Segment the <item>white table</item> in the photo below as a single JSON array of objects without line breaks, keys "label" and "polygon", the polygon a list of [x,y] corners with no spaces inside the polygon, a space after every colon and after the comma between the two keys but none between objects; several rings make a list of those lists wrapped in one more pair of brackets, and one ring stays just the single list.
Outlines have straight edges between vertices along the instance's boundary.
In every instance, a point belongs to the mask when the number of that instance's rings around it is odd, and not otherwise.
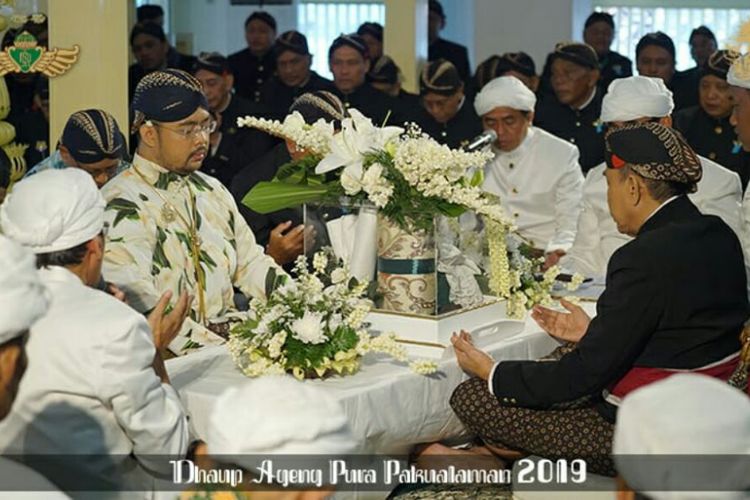
[{"label": "white table", "polygon": [[[303,383],[318,385],[339,400],[347,413],[353,434],[359,441],[359,453],[407,454],[414,444],[437,441],[461,436],[464,428],[449,406],[450,395],[457,385],[468,377],[461,371],[453,357],[440,360],[438,373],[428,377],[412,373],[408,367],[386,358],[368,354],[363,361],[361,370],[353,376],[333,377],[323,380],[308,380]],[[211,409],[218,395],[229,387],[241,384],[248,379],[235,368],[225,346],[207,348],[186,357],[169,360],[166,365],[173,384],[179,391],[191,417],[194,431],[199,438],[206,439]],[[541,330],[529,317],[522,333],[492,343],[484,348],[497,360],[513,360],[534,359],[549,353],[558,343]],[[591,314],[594,304],[588,303],[583,305]],[[244,404],[263,404],[263,401],[249,401]]]}]

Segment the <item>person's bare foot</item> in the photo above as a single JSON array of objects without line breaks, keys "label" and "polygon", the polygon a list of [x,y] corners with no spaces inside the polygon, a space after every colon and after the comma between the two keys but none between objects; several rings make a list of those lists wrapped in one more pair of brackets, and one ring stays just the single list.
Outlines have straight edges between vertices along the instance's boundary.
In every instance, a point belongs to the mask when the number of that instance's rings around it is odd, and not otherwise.
[{"label": "person's bare foot", "polygon": [[495,456],[497,456],[509,461],[514,461],[524,457],[529,454],[521,452],[515,450],[507,449],[487,444],[485,446],[488,452],[489,452]]}]

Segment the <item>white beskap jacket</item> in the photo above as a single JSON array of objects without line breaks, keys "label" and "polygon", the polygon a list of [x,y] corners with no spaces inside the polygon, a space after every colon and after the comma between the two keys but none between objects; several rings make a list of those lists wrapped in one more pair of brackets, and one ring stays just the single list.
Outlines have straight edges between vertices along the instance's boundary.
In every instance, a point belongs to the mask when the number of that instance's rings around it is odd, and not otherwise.
[{"label": "white beskap jacket", "polygon": [[550,134],[542,129],[530,127],[523,142],[513,151],[505,152],[494,149],[496,156],[484,169],[485,177],[483,189],[500,197],[500,203],[516,224],[521,235],[530,241],[534,247],[550,252],[557,250],[568,250],[575,240],[576,226],[581,207],[581,193],[583,178],[579,164],[579,152],[577,147]]}]

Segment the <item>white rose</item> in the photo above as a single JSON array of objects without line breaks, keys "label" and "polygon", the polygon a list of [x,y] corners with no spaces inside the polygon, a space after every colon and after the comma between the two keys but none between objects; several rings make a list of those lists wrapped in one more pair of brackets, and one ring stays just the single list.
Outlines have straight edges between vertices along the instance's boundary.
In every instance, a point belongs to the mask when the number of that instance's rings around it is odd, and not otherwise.
[{"label": "white rose", "polygon": [[292,323],[291,328],[293,332],[293,336],[302,342],[308,344],[319,344],[325,342],[327,339],[323,331],[322,314],[306,311],[303,317],[296,320]]},{"label": "white rose", "polygon": [[362,184],[360,180],[351,175],[347,170],[343,170],[341,177],[341,184],[345,191],[347,195],[352,195],[356,194],[360,192],[362,188]]}]

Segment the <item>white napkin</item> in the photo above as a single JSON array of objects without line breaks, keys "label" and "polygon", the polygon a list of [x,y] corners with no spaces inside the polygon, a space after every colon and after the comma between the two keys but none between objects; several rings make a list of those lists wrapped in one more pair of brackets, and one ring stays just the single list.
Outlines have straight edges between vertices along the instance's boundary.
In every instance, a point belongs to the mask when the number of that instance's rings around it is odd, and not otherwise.
[{"label": "white napkin", "polygon": [[377,255],[377,219],[375,207],[362,207],[358,214],[349,214],[326,223],[332,248],[337,256],[348,264],[351,274],[359,280],[373,281]]}]

